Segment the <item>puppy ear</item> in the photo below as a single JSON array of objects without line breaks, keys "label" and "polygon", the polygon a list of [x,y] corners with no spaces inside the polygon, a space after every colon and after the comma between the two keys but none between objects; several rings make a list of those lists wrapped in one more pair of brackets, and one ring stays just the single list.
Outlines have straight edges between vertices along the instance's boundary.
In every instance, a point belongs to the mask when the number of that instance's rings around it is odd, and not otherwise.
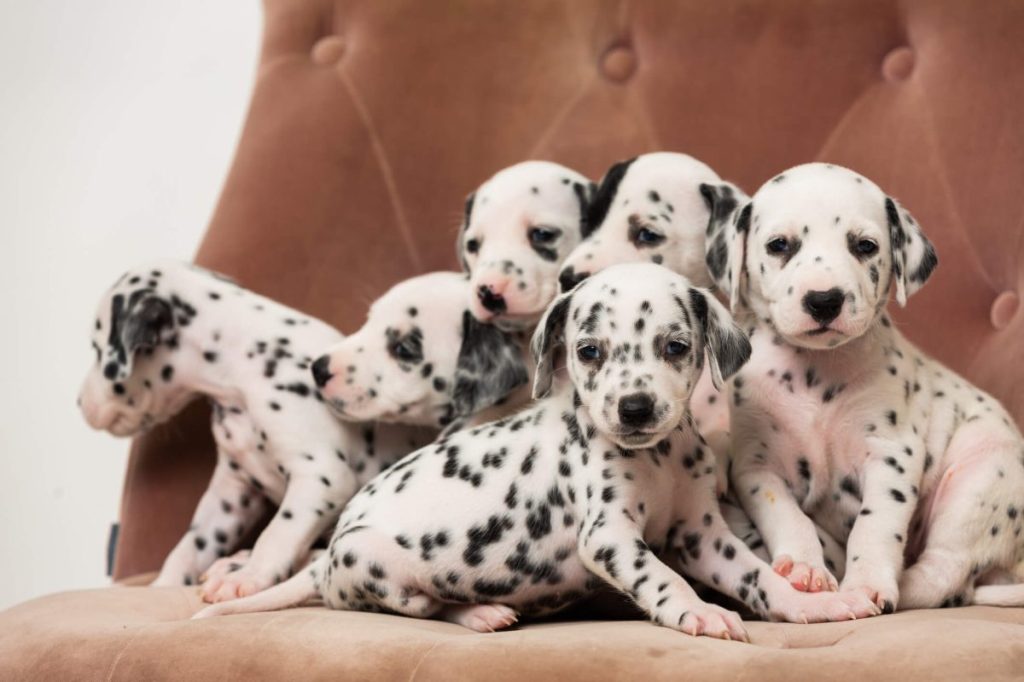
[{"label": "puppy ear", "polygon": [[533,390],[533,399],[544,398],[549,394],[553,378],[556,353],[558,349],[564,346],[564,330],[572,295],[571,291],[562,294],[548,307],[538,324],[531,343],[531,348],[536,368]]},{"label": "puppy ear", "polygon": [[751,354],[751,345],[748,338],[735,322],[729,313],[710,292],[692,286],[689,290],[690,304],[698,325],[698,333],[701,344],[700,348],[707,353],[713,382],[716,388],[721,389],[724,381],[740,369],[747,361]]},{"label": "puppy ear", "polygon": [[587,218],[587,229],[582,238],[586,238],[600,227],[604,220],[617,193],[619,185],[627,172],[629,167],[637,158],[633,157],[616,163],[609,168],[602,179],[591,201]]},{"label": "puppy ear", "polygon": [[466,197],[464,208],[463,222],[458,233],[456,241],[456,254],[463,272],[469,272],[468,263],[464,254],[464,250],[463,237],[470,224],[475,200],[475,191]]},{"label": "puppy ear", "polygon": [[137,351],[144,348],[152,349],[159,345],[163,332],[174,326],[174,315],[170,303],[156,296],[145,296],[129,304],[118,325],[121,345],[129,358]]},{"label": "puppy ear", "polygon": [[744,276],[746,243],[750,225],[752,204],[743,192],[733,185],[727,183],[715,185],[703,184],[699,188],[709,208],[709,221],[705,239],[706,265],[717,287],[729,297],[731,310],[735,311],[741,301]]},{"label": "puppy ear", "polygon": [[528,381],[528,372],[522,357],[521,349],[514,336],[493,325],[478,322],[469,311],[463,311],[462,342],[457,361],[452,398],[453,402],[453,417],[465,417],[496,404],[514,390]]},{"label": "puppy ear", "polygon": [[597,188],[596,184],[589,181],[585,183],[577,182],[572,182],[572,187],[578,202],[580,214],[580,227],[581,239],[585,239],[592,231],[589,222],[589,216],[590,206],[594,198]]},{"label": "puppy ear", "polygon": [[938,258],[933,245],[925,236],[914,218],[893,199],[886,197],[885,206],[889,229],[893,279],[896,285],[896,297],[899,305],[905,306],[907,299],[922,287],[938,264]]}]

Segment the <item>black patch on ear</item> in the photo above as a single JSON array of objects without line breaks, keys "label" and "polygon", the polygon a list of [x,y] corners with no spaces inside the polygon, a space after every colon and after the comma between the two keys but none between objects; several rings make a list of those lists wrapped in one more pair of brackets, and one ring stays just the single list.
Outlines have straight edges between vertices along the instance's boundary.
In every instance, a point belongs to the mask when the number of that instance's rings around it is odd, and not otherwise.
[{"label": "black patch on ear", "polygon": [[473,209],[475,201],[475,191],[466,197],[464,207],[464,220],[458,235],[456,244],[457,254],[461,267],[464,272],[468,272],[468,265],[464,253],[463,237],[470,224]]},{"label": "black patch on ear", "polygon": [[700,325],[705,344],[712,357],[712,362],[716,362],[723,379],[727,379],[738,371],[750,358],[752,349],[749,339],[734,325],[721,320],[709,310],[709,305],[705,294],[692,286],[689,290],[690,304]]},{"label": "black patch on ear", "polygon": [[753,204],[751,201],[742,209],[737,219],[736,228],[737,233],[745,233],[749,232]]},{"label": "black patch on ear", "polygon": [[453,412],[455,416],[468,416],[493,405],[527,382],[529,377],[521,355],[521,350],[514,337],[495,326],[477,321],[468,310],[463,314],[462,339],[454,378],[453,399]]},{"label": "black patch on ear", "polygon": [[928,279],[938,264],[938,259],[936,251],[930,241],[924,240],[924,252],[921,262],[914,272],[910,274],[910,280],[914,282],[918,282],[922,283]]},{"label": "black patch on ear", "polygon": [[732,188],[727,185],[714,185],[703,183],[699,186],[699,191],[709,210],[710,214],[706,231],[706,235],[711,235],[716,226],[724,222],[736,208],[738,201]]},{"label": "black patch on ear", "polygon": [[885,201],[885,208],[890,231],[891,248],[896,249],[900,249],[904,247],[906,239],[905,233],[903,229],[898,210],[891,198],[887,197]]},{"label": "black patch on ear", "polygon": [[573,182],[572,187],[578,202],[580,214],[580,228],[581,236],[584,240],[591,232],[589,221],[589,209],[591,200],[595,193],[596,189],[595,183],[589,182],[585,185],[579,182]]},{"label": "black patch on ear", "polygon": [[728,259],[728,248],[727,239],[724,231],[719,231],[714,237],[710,247],[707,251],[705,261],[709,271],[715,281],[720,281],[724,276]]},{"label": "black patch on ear", "polygon": [[120,337],[122,350],[129,356],[140,348],[153,348],[159,345],[163,331],[173,326],[174,322],[173,310],[170,303],[154,295],[139,297],[128,309],[119,326]]},{"label": "black patch on ear", "polygon": [[124,304],[124,295],[118,294],[112,298],[110,319],[111,323],[108,339],[109,346],[113,349],[121,364],[127,363],[127,353],[121,341],[121,328],[124,322],[125,315]]},{"label": "black patch on ear", "polygon": [[638,158],[634,157],[615,164],[609,168],[602,180],[590,205],[587,220],[587,231],[582,235],[586,238],[600,227],[604,220],[617,193],[618,187],[627,172],[630,165]]}]

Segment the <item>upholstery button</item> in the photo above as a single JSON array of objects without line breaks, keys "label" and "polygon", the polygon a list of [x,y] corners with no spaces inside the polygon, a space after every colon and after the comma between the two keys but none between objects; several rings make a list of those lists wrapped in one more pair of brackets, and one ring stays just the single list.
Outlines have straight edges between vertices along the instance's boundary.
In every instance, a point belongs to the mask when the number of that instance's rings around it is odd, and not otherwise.
[{"label": "upholstery button", "polygon": [[915,56],[913,50],[908,46],[903,46],[891,50],[885,57],[882,64],[882,74],[885,79],[892,82],[897,82],[902,81],[908,78],[913,70],[915,63]]},{"label": "upholstery button", "polygon": [[327,36],[317,41],[314,45],[311,52],[312,59],[315,64],[323,66],[335,63],[343,56],[345,49],[345,44],[343,39],[338,36]]},{"label": "upholstery button", "polygon": [[1018,311],[1020,302],[1018,294],[1012,291],[1004,291],[996,297],[993,303],[990,314],[991,321],[994,327],[998,330],[1005,329],[1010,323]]},{"label": "upholstery button", "polygon": [[629,45],[616,45],[608,49],[602,57],[600,67],[602,74],[608,79],[615,82],[623,82],[633,75],[637,66],[637,58],[634,50]]}]

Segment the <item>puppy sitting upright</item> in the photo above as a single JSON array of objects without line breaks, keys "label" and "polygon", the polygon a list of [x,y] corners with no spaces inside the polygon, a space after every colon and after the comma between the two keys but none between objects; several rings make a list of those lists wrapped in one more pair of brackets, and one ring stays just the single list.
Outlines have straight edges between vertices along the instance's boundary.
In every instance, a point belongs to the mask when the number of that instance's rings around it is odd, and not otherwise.
[{"label": "puppy sitting upright", "polygon": [[[800,622],[870,615],[875,607],[861,594],[806,594],[794,590],[732,535],[719,515],[714,492],[714,462],[688,420],[687,400],[707,355],[716,375],[731,375],[745,360],[750,349],[744,336],[713,297],[662,267],[644,264],[611,267],[555,301],[542,319],[533,342],[538,363],[535,404],[513,416],[452,435],[403,459],[363,488],[343,513],[328,550],[308,569],[287,582],[252,598],[209,607],[200,616],[283,608],[319,594],[331,608],[388,611],[415,617],[442,617],[481,631],[507,627],[520,613],[534,615],[554,611],[585,595],[601,579],[630,596],[657,623],[689,633],[741,639],[746,637],[737,615],[701,601],[684,578],[659,558],[743,602],[758,613]],[[563,389],[549,395],[556,364],[565,361],[571,383],[558,382]]]},{"label": "puppy sitting upright", "polygon": [[[180,263],[161,263],[126,274],[101,302],[93,336],[98,362],[88,374],[81,395],[81,407],[90,425],[122,437],[133,435],[176,414],[186,403],[201,395],[213,401],[213,431],[219,454],[213,477],[195,512],[191,526],[167,559],[155,585],[193,584],[218,558],[229,553],[272,504],[280,508],[260,536],[249,558],[238,566],[221,566],[203,586],[205,599],[217,601],[251,594],[289,576],[300,565],[315,540],[333,525],[343,506],[363,483],[405,454],[432,440],[437,429],[394,425],[341,423],[330,414],[310,375],[313,358],[343,337],[329,326],[237,286],[209,272]],[[421,333],[420,342],[428,348],[437,343],[460,348],[458,334],[465,307],[465,283],[460,275],[450,274],[461,286],[439,286],[436,279],[423,281],[434,289],[405,288],[405,300],[379,309],[379,326],[402,327],[412,306],[425,304],[428,297],[447,310],[453,332],[436,341]],[[407,401],[418,406],[406,414],[391,414],[383,409],[364,412],[365,419],[385,418],[435,427],[454,401],[450,391],[435,391],[423,377],[419,380],[431,390]],[[453,349],[450,366],[438,366],[435,378],[453,376],[456,362]],[[380,374],[389,361],[371,353]],[[477,352],[471,348],[465,354],[470,362]]]},{"label": "puppy sitting upright", "polygon": [[753,359],[732,379],[733,486],[763,535],[778,570],[799,587],[836,585],[826,567],[809,516],[847,544],[847,566],[842,588],[864,590],[882,609],[932,607],[948,603],[1024,603],[1022,587],[974,587],[1002,576],[1024,557],[1020,535],[1024,473],[1021,434],[998,402],[920,352],[893,325],[885,310],[892,287],[901,305],[926,282],[938,262],[933,247],[912,217],[872,182],[845,168],[817,162],[790,169],[765,184],[752,199],[718,227],[707,254],[709,268],[742,314],[753,344]]}]

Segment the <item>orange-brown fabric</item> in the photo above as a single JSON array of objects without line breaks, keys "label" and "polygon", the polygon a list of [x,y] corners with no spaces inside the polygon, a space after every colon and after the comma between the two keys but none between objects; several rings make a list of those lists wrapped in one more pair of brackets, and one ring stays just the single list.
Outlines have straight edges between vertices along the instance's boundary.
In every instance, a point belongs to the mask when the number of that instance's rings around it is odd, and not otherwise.
[{"label": "orange-brown fabric", "polygon": [[[1024,243],[1020,189],[1024,184],[1024,48],[1024,3],[1007,0],[718,1],[690,0],[448,0],[266,0],[266,32],[253,100],[235,162],[197,261],[240,278],[242,283],[351,330],[360,323],[368,301],[399,279],[425,270],[455,267],[453,241],[464,195],[496,169],[527,157],[552,158],[597,178],[612,160],[655,149],[685,150],[751,191],[784,167],[815,159],[848,165],[874,179],[913,212],[938,247],[941,263],[933,281],[896,317],[913,340],[1002,399],[1019,419],[1024,415],[1021,363],[1024,316],[1016,312]],[[211,446],[197,412],[134,444],[126,485],[116,576],[156,568],[181,533],[213,463]]]},{"label": "orange-brown fabric", "polygon": [[688,636],[647,623],[635,621],[541,623],[493,634],[478,634],[452,624],[375,614],[333,611],[315,607],[199,621],[186,620],[201,606],[195,589],[117,587],[47,596],[0,613],[0,680],[212,680],[216,679],[433,680],[439,681],[485,679],[495,682],[549,679],[562,680],[755,680],[759,682],[805,680],[1017,680],[1024,669],[1024,610],[976,607],[890,615],[862,621],[811,625],[749,623],[752,645]]}]

